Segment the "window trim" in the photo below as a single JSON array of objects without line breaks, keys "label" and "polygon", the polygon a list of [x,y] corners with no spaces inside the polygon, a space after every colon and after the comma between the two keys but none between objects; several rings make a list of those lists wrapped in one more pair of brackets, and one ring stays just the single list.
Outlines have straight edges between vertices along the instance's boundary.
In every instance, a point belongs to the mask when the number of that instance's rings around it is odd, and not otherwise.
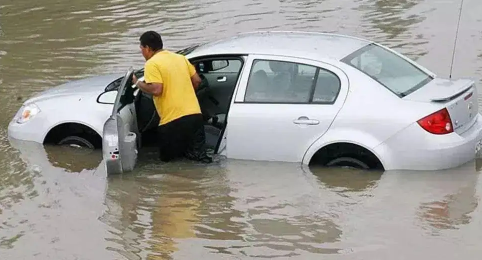
[{"label": "window trim", "polygon": [[[342,89],[342,81],[338,75],[334,72],[328,69],[315,65],[305,63],[286,60],[273,58],[254,58],[251,62],[250,69],[245,86],[245,92],[242,101],[234,101],[235,104],[260,104],[283,105],[330,105],[334,105],[338,99],[340,93]],[[272,61],[284,62],[299,65],[307,66],[312,67],[316,69],[312,85],[311,86],[308,102],[291,102],[269,101],[246,101],[246,96],[248,92],[249,83],[252,78],[253,71],[254,65],[258,61],[263,61],[267,62]],[[319,73],[321,70],[325,71],[331,74],[336,77],[339,83],[338,90],[333,101],[329,102],[313,102],[314,92],[315,94]]]},{"label": "window trim", "polygon": [[[405,97],[414,92],[418,90],[422,87],[427,84],[434,79],[434,76],[427,72],[422,69],[413,62],[393,51],[375,43],[371,43],[357,50],[340,60],[342,62],[362,73],[366,75],[375,81],[398,97],[401,98]],[[350,61],[361,54],[366,52],[376,47],[378,47],[396,56],[405,61],[410,65],[424,74],[427,75],[427,79],[420,82],[407,91],[402,93],[398,93],[393,90],[384,84],[374,77],[363,71],[350,63]]]}]

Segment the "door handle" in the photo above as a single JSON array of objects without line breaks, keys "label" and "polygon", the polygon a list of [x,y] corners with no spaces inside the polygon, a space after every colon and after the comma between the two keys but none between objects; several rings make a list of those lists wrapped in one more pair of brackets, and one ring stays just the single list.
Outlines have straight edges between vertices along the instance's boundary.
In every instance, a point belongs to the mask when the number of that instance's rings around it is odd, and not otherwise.
[{"label": "door handle", "polygon": [[292,122],[295,124],[310,125],[318,125],[320,123],[319,120],[311,119],[305,116],[302,116]]},{"label": "door handle", "polygon": [[219,82],[225,82],[227,80],[226,76],[222,77],[218,77],[217,80]]}]

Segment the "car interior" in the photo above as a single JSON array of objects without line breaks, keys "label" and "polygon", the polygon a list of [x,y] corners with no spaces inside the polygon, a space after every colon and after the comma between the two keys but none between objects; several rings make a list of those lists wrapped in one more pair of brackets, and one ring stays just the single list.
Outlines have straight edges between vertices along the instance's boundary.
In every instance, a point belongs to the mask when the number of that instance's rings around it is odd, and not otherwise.
[{"label": "car interior", "polygon": [[[226,117],[234,90],[244,61],[238,57],[231,57],[225,58],[219,57],[214,58],[199,60],[192,62],[196,69],[202,80],[196,92],[205,123],[206,141],[206,147],[216,152],[218,147],[227,123]],[[151,147],[157,145],[157,129],[160,119],[155,109],[152,96],[141,91],[135,91],[138,93],[131,95],[135,98],[131,101],[135,103],[138,128],[141,135],[141,143],[143,147]],[[143,70],[135,73],[138,78],[143,76]],[[120,101],[125,104],[124,102],[130,102],[130,100]]]}]

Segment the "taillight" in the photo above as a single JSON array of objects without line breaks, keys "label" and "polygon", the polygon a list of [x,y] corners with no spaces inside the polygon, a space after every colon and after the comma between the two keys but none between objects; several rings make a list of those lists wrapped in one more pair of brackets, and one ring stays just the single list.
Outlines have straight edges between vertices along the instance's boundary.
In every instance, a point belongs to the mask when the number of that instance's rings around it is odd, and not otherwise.
[{"label": "taillight", "polygon": [[444,108],[417,121],[420,126],[424,129],[430,133],[439,135],[444,134],[452,133],[453,129],[451,119],[449,114],[446,108]]}]

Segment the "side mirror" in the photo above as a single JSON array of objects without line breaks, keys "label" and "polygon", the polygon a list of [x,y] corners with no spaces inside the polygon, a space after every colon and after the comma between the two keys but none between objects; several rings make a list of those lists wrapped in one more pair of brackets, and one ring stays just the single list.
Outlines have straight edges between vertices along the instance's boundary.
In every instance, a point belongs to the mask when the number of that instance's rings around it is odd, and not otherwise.
[{"label": "side mirror", "polygon": [[225,68],[229,66],[229,62],[226,60],[214,60],[212,63],[212,70],[214,71],[219,70]]},{"label": "side mirror", "polygon": [[103,104],[114,104],[115,102],[116,97],[118,93],[117,89],[112,91],[108,91],[101,94],[99,96],[97,99],[97,102]]}]

